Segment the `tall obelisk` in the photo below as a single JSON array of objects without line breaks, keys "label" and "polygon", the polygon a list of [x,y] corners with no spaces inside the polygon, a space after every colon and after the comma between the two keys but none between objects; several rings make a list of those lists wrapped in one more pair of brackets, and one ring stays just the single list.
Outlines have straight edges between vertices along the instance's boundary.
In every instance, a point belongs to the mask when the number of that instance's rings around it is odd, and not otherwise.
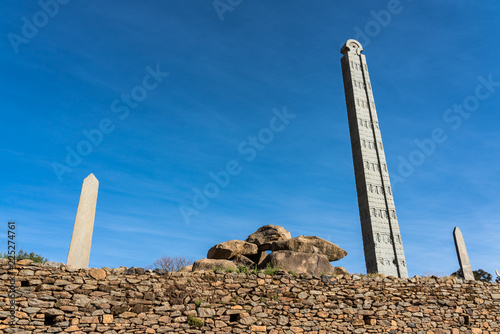
[{"label": "tall obelisk", "polygon": [[66,264],[80,268],[88,268],[92,240],[93,230],[97,200],[99,182],[93,174],[91,174],[84,179],[83,183],[78,207],[71,241]]},{"label": "tall obelisk", "polygon": [[401,236],[397,219],[379,125],[365,56],[361,54],[363,49],[360,43],[350,38],[341,49],[343,56],[341,60],[350,134],[360,217],[366,266],[368,273],[379,273],[401,277],[408,277]]},{"label": "tall obelisk", "polygon": [[459,262],[460,267],[462,271],[465,280],[475,280],[468,255],[463,236],[460,229],[457,227],[455,227],[453,233],[456,249],[457,255]]}]

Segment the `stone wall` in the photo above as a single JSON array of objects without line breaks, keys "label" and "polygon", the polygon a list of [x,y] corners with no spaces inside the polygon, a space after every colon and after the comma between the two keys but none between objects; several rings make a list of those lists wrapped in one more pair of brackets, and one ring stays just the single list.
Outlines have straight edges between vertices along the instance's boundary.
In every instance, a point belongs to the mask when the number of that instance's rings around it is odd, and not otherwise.
[{"label": "stone wall", "polygon": [[[283,271],[273,276],[219,272],[175,273],[154,272],[128,268],[77,270],[53,263],[47,265],[31,264],[26,260],[11,270],[5,261],[0,265],[0,332],[7,333],[191,333],[262,333],[482,333],[487,334],[500,333],[500,289],[498,283],[464,282],[451,278],[421,278],[403,279],[341,275],[334,277],[293,276]],[[16,323],[11,323],[7,295],[12,275],[16,275]]]}]

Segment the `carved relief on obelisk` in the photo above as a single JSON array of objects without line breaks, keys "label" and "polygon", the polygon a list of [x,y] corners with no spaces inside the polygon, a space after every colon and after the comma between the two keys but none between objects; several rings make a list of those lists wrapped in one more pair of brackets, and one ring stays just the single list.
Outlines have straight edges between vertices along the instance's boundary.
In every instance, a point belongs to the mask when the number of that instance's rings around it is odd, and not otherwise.
[{"label": "carved relief on obelisk", "polygon": [[360,43],[350,38],[341,49],[343,56],[341,61],[349,125],[361,224],[366,267],[368,273],[381,273],[398,277],[408,277],[401,236],[394,203],[378,120],[365,56],[361,53],[363,49]]},{"label": "carved relief on obelisk", "polygon": [[67,260],[67,264],[79,268],[88,268],[92,238],[95,214],[99,182],[92,173],[86,178],[84,179],[83,183],[78,207],[70,246]]}]

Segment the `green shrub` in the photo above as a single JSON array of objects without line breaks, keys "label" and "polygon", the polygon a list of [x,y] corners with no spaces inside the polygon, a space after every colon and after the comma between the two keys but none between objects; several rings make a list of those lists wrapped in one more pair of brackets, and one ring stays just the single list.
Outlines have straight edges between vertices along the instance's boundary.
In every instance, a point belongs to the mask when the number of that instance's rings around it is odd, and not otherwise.
[{"label": "green shrub", "polygon": [[238,266],[237,267],[237,272],[239,273],[243,273],[247,274],[251,272],[250,271],[248,267],[244,266],[240,266],[242,265]]},{"label": "green shrub", "polygon": [[224,267],[223,266],[219,266],[213,269],[214,272],[221,270],[224,270]]},{"label": "green shrub", "polygon": [[268,263],[266,266],[265,270],[264,268],[264,273],[271,276],[276,274],[280,269],[280,268],[276,266],[272,266]]},{"label": "green shrub", "polygon": [[[474,270],[473,273],[474,279],[478,281],[489,282],[492,280],[492,276],[490,273],[486,272],[482,269],[477,269],[479,270]],[[464,276],[462,270],[463,269],[460,269],[450,275],[453,276],[464,279]]]},{"label": "green shrub", "polygon": [[195,317],[192,315],[188,315],[188,324],[191,326],[197,327],[201,327],[204,326],[204,321],[200,319]]},{"label": "green shrub", "polygon": [[[44,263],[48,261],[48,259],[43,257],[40,255],[36,254],[33,252],[28,253],[23,251],[21,248],[18,253],[18,254],[15,255],[16,261],[26,259],[32,260],[35,263]],[[8,253],[6,252],[4,253],[0,253],[0,257],[4,258],[8,258]]]}]

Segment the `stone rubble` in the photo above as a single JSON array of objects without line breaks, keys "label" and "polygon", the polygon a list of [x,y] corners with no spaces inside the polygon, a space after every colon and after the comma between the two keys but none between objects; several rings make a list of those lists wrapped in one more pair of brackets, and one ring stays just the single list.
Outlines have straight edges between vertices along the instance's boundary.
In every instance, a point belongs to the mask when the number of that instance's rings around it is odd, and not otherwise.
[{"label": "stone rubble", "polygon": [[[199,271],[186,273],[168,273],[163,270],[145,270],[141,268],[126,268],[78,269],[52,263],[48,265],[37,264],[26,261],[11,270],[5,258],[0,263],[0,333],[98,333],[109,334],[132,333],[255,333],[286,334],[309,333],[315,334],[347,333],[496,334],[500,334],[500,288],[498,283],[486,283],[478,281],[464,281],[456,278],[418,277],[407,279],[391,277],[368,277],[345,274],[333,276],[292,275],[282,270],[275,275]],[[10,321],[8,293],[12,275],[16,277],[16,323]]]},{"label": "stone rubble", "polygon": [[[292,239],[290,232],[278,225],[266,225],[261,227],[244,241],[240,240],[232,240],[220,243],[214,246],[208,251],[207,258],[196,261],[192,267],[192,271],[201,270],[213,270],[222,266],[226,268],[223,262],[213,260],[224,260],[233,261],[233,264],[226,263],[229,268],[239,266],[264,268],[268,265],[276,266],[283,270],[314,275],[334,273],[334,268],[329,262],[338,260],[346,256],[347,252],[338,246],[324,239],[314,236],[300,236]],[[273,252],[267,254],[268,249]],[[182,270],[188,271],[187,267]]]}]

